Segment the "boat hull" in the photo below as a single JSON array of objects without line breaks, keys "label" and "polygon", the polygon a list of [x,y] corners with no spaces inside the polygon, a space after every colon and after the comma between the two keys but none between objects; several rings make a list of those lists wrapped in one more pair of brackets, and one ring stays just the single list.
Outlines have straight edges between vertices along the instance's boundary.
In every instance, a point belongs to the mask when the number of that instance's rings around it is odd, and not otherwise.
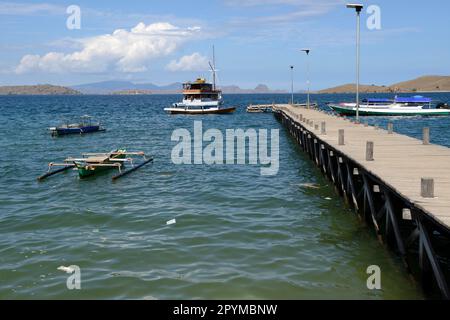
[{"label": "boat hull", "polygon": [[100,126],[85,126],[87,127],[71,128],[53,128],[51,129],[52,135],[61,136],[61,135],[80,134],[91,133],[95,132],[104,131]]},{"label": "boat hull", "polygon": [[191,114],[195,115],[212,114],[228,114],[232,113],[236,111],[236,107],[231,107],[229,108],[222,108],[204,109],[174,108],[169,108],[163,109],[166,111],[171,114]]},{"label": "boat hull", "polygon": [[113,169],[115,168],[107,167],[90,167],[85,165],[77,164],[76,163],[77,170],[78,168],[78,173],[80,178],[84,178],[96,175],[97,174]]},{"label": "boat hull", "polygon": [[[118,168],[110,167],[98,167],[90,166],[89,163],[84,163],[74,162],[75,165],[78,170],[78,173],[80,178],[84,178],[92,176],[103,172],[113,170],[111,169],[116,169]],[[125,159],[127,155],[123,154],[119,154],[112,157],[110,158],[117,159]],[[107,161],[109,162],[105,162],[105,164],[109,164],[113,162]],[[123,164],[122,163],[121,168],[123,168]]]},{"label": "boat hull", "polygon": [[[378,110],[373,108],[359,108],[359,116],[450,116],[450,110],[446,109],[413,109],[405,110],[391,109],[387,108]],[[356,116],[356,108],[352,107],[348,107],[336,105],[329,105],[333,110],[339,114],[345,116]]]}]

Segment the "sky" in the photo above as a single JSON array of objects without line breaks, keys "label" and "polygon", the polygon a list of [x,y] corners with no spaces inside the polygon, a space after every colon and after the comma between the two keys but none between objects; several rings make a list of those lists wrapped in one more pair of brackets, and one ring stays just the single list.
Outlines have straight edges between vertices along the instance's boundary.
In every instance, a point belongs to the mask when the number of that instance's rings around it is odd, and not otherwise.
[{"label": "sky", "polygon": [[[346,8],[346,0],[203,0],[87,1],[83,0],[61,1],[0,1],[0,85],[51,84],[67,86],[109,80],[124,80],[139,83],[154,83],[160,85],[191,80],[201,76],[210,78],[208,62],[212,60],[212,46],[215,46],[219,85],[238,85],[243,88],[253,88],[259,84],[265,84],[274,89],[290,90],[290,65],[294,66],[295,90],[306,90],[308,64],[312,90],[326,88],[355,81],[356,33],[356,12]],[[450,75],[450,2],[446,0],[413,1],[401,0],[360,1],[365,7],[361,15],[361,83],[387,85],[425,75]],[[309,57],[302,51],[304,47],[312,50]]]}]

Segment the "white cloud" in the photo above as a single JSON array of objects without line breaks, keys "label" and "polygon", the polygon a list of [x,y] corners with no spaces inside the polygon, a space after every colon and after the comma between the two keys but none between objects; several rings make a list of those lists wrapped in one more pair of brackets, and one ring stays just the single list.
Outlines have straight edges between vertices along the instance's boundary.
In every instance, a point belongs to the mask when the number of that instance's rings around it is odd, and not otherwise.
[{"label": "white cloud", "polygon": [[200,30],[198,27],[180,28],[168,23],[163,22],[146,25],[141,22],[129,31],[124,29],[115,30],[112,34],[107,34],[85,39],[78,40],[81,46],[81,50],[70,53],[52,52],[42,55],[27,55],[22,58],[20,63],[15,70],[18,74],[38,71],[54,73],[72,72],[77,73],[99,73],[109,71],[116,71],[129,73],[146,71],[153,60],[157,58],[169,55],[176,51],[181,44],[196,37]]},{"label": "white cloud", "polygon": [[171,71],[204,71],[209,67],[207,58],[198,53],[192,53],[194,54],[183,56],[177,61],[173,60],[168,64],[166,68]]}]

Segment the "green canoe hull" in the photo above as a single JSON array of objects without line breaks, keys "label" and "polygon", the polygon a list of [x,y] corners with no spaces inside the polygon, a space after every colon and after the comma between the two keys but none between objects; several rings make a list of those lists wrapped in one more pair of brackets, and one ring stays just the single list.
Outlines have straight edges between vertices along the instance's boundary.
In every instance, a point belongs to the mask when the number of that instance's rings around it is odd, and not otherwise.
[{"label": "green canoe hull", "polygon": [[106,167],[99,167],[91,168],[87,166],[77,166],[78,171],[79,175],[80,178],[84,178],[88,177],[93,176],[100,173],[111,170],[116,168]]},{"label": "green canoe hull", "polygon": [[[75,162],[76,168],[78,169],[79,177],[82,178],[93,176],[100,173],[111,170],[115,170],[118,168],[110,167],[93,167],[88,165],[90,164],[79,163]],[[119,155],[113,156],[110,158],[120,159],[124,159],[126,158],[126,154],[121,154]],[[113,163],[111,162],[105,162],[108,163]]]}]

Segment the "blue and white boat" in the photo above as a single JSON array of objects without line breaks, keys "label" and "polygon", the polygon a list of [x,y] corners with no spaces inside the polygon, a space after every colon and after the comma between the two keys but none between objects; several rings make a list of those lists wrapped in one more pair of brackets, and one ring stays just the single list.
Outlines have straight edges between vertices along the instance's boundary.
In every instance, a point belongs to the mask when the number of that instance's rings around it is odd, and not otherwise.
[{"label": "blue and white boat", "polygon": [[48,128],[53,136],[68,135],[73,134],[83,134],[96,132],[103,131],[107,130],[101,126],[100,122],[94,122],[90,116],[85,115],[81,117],[79,123],[66,123],[56,127]]},{"label": "blue and white boat", "polygon": [[[434,103],[431,98],[421,96],[405,97],[399,97],[397,96],[393,99],[363,99],[359,106],[359,115],[364,116],[416,116],[420,115],[425,116],[446,116],[450,115],[450,110],[447,104],[442,103],[438,104]],[[339,104],[329,104],[329,107],[341,115],[350,116],[356,115],[356,103],[341,103]]]}]

